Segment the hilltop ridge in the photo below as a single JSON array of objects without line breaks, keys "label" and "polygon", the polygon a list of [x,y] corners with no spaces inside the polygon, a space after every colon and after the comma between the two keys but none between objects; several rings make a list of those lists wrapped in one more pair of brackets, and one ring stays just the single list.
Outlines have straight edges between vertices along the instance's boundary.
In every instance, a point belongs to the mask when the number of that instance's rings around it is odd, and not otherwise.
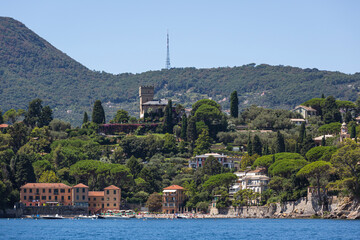
[{"label": "hilltop ridge", "polygon": [[238,67],[224,67],[207,69],[185,68],[173,68],[169,70],[150,71],[139,74],[124,73],[115,75],[103,72],[92,71],[59,50],[18,21],[7,17],[0,17],[0,108],[5,111],[11,108],[27,108],[28,102],[37,97],[41,98],[45,105],[49,105],[53,108],[55,117],[69,121],[73,124],[80,125],[84,110],[90,112],[95,100],[100,99],[104,104],[108,120],[112,119],[117,109],[122,108],[137,116],[139,111],[138,94],[138,86],[143,85],[155,85],[156,97],[161,98],[171,98],[175,102],[188,106],[202,98],[211,98],[217,101],[225,108],[229,108],[229,96],[232,91],[237,90],[239,95],[240,109],[253,104],[271,108],[282,108],[289,109],[311,98],[321,96],[321,94],[332,95],[343,100],[355,101],[359,92],[360,74],[346,74],[338,72],[322,71],[315,69],[302,69],[297,67],[248,64]]}]

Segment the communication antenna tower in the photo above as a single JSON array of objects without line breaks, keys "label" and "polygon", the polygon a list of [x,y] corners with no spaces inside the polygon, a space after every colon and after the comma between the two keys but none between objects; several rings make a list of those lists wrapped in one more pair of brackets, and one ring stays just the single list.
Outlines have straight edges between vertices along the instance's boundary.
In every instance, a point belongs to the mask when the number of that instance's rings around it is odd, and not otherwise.
[{"label": "communication antenna tower", "polygon": [[171,67],[170,63],[170,59],[169,44],[169,33],[167,30],[167,53],[166,64],[165,68],[168,69],[172,68]]}]

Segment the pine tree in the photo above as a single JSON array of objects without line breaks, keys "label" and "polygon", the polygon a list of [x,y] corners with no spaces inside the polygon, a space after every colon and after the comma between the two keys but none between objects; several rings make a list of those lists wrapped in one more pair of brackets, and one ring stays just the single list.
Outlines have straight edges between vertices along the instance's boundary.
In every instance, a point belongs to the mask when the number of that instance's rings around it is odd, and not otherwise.
[{"label": "pine tree", "polygon": [[105,113],[100,100],[96,100],[94,104],[92,115],[92,121],[95,123],[100,124],[104,124],[105,122]]},{"label": "pine tree", "polygon": [[249,134],[247,146],[247,151],[249,156],[252,156],[253,154],[253,147],[251,139],[250,134]]},{"label": "pine tree", "polygon": [[31,160],[28,156],[24,154],[20,154],[15,157],[15,180],[17,184],[18,188],[26,183],[36,182],[36,179],[34,171]]},{"label": "pine tree", "polygon": [[180,136],[181,140],[182,138],[185,142],[187,138],[186,139],[187,133],[187,118],[185,113],[182,118],[181,132]]},{"label": "pine tree", "polygon": [[238,118],[238,106],[239,104],[237,91],[236,91],[232,92],[232,93],[230,97],[230,111],[231,117]]},{"label": "pine tree", "polygon": [[48,106],[46,106],[42,108],[40,118],[39,116],[38,125],[39,127],[48,126],[53,119],[52,112],[51,108]]},{"label": "pine tree", "polygon": [[86,111],[84,113],[83,120],[83,124],[88,122],[89,120],[88,119],[88,115]]},{"label": "pine tree", "polygon": [[260,139],[258,135],[255,135],[253,140],[252,149],[253,147],[252,153],[254,154],[258,154],[260,157],[262,154],[262,144]]},{"label": "pine tree", "polygon": [[278,131],[277,133],[276,146],[276,153],[280,153],[285,151],[285,143],[283,135]]},{"label": "pine tree", "polygon": [[172,102],[173,101],[169,100],[167,105],[165,109],[164,118],[164,128],[163,128],[165,133],[172,133],[173,131],[173,117],[172,106]]}]

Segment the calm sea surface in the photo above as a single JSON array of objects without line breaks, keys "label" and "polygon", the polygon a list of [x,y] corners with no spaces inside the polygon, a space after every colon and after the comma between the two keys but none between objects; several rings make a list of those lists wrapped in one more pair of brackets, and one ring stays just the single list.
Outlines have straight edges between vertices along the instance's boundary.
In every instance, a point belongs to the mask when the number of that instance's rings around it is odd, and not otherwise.
[{"label": "calm sea surface", "polygon": [[190,239],[194,240],[201,239],[297,239],[360,239],[360,221],[356,220],[352,221],[348,220],[286,219],[189,219],[163,220],[143,220],[139,219],[121,220],[73,220],[69,219],[55,220],[13,219],[0,219],[0,239],[83,239],[175,239]]}]

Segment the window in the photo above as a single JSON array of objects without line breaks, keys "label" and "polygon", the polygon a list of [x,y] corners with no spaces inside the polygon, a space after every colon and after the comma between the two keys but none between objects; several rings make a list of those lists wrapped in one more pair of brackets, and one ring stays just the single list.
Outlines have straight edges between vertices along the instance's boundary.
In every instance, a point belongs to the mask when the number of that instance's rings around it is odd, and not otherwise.
[{"label": "window", "polygon": [[32,203],[30,203],[29,206],[32,206]]},{"label": "window", "polygon": [[114,208],[116,205],[116,203],[114,203]]},{"label": "window", "polygon": [[109,203],[107,203],[107,206],[109,206]]},{"label": "window", "polygon": [[26,193],[27,191],[27,189],[23,189],[23,192]]},{"label": "window", "polygon": [[65,189],[60,189],[61,194],[62,193],[65,193]]},{"label": "window", "polygon": [[45,189],[42,189],[42,192],[45,193]]},{"label": "window", "polygon": [[83,195],[82,198],[82,200],[85,200],[85,195]]},{"label": "window", "polygon": [[109,190],[107,190],[107,194],[109,194]]},{"label": "window", "polygon": [[94,207],[96,207],[96,204],[93,204]]},{"label": "window", "polygon": [[77,200],[79,200],[79,196],[77,194],[76,199]]},{"label": "window", "polygon": [[36,189],[36,193],[38,194],[39,193],[39,189]]},{"label": "window", "polygon": [[68,196],[68,200],[70,200],[70,196]]},{"label": "window", "polygon": [[72,192],[71,191],[71,189],[68,189],[68,193]]},{"label": "window", "polygon": [[104,201],[104,198],[102,198],[102,201]]},{"label": "window", "polygon": [[57,201],[58,200],[56,195],[55,197],[55,201]]},{"label": "window", "polygon": [[114,201],[116,201],[116,198],[114,198]]},{"label": "window", "polygon": [[61,200],[64,201],[64,196],[61,196]]},{"label": "window", "polygon": [[32,193],[32,189],[29,189],[29,192]]},{"label": "window", "polygon": [[94,196],[93,200],[96,201],[96,198]]},{"label": "window", "polygon": [[51,196],[49,196],[49,200],[51,200]]},{"label": "window", "polygon": [[50,194],[52,192],[50,188],[49,191]]},{"label": "window", "polygon": [[29,199],[30,201],[33,200],[33,196],[29,196]]},{"label": "window", "polygon": [[42,200],[46,200],[46,196],[42,196],[41,198]]},{"label": "window", "polygon": [[24,200],[26,200],[26,198],[28,197],[24,196]]},{"label": "window", "polygon": [[116,194],[116,190],[114,190],[114,194]]},{"label": "window", "polygon": [[83,187],[82,192],[85,193],[85,188],[84,189]]},{"label": "window", "polygon": [[76,188],[76,192],[79,193],[79,188]]},{"label": "window", "polygon": [[107,201],[109,201],[109,197],[108,196]]}]

